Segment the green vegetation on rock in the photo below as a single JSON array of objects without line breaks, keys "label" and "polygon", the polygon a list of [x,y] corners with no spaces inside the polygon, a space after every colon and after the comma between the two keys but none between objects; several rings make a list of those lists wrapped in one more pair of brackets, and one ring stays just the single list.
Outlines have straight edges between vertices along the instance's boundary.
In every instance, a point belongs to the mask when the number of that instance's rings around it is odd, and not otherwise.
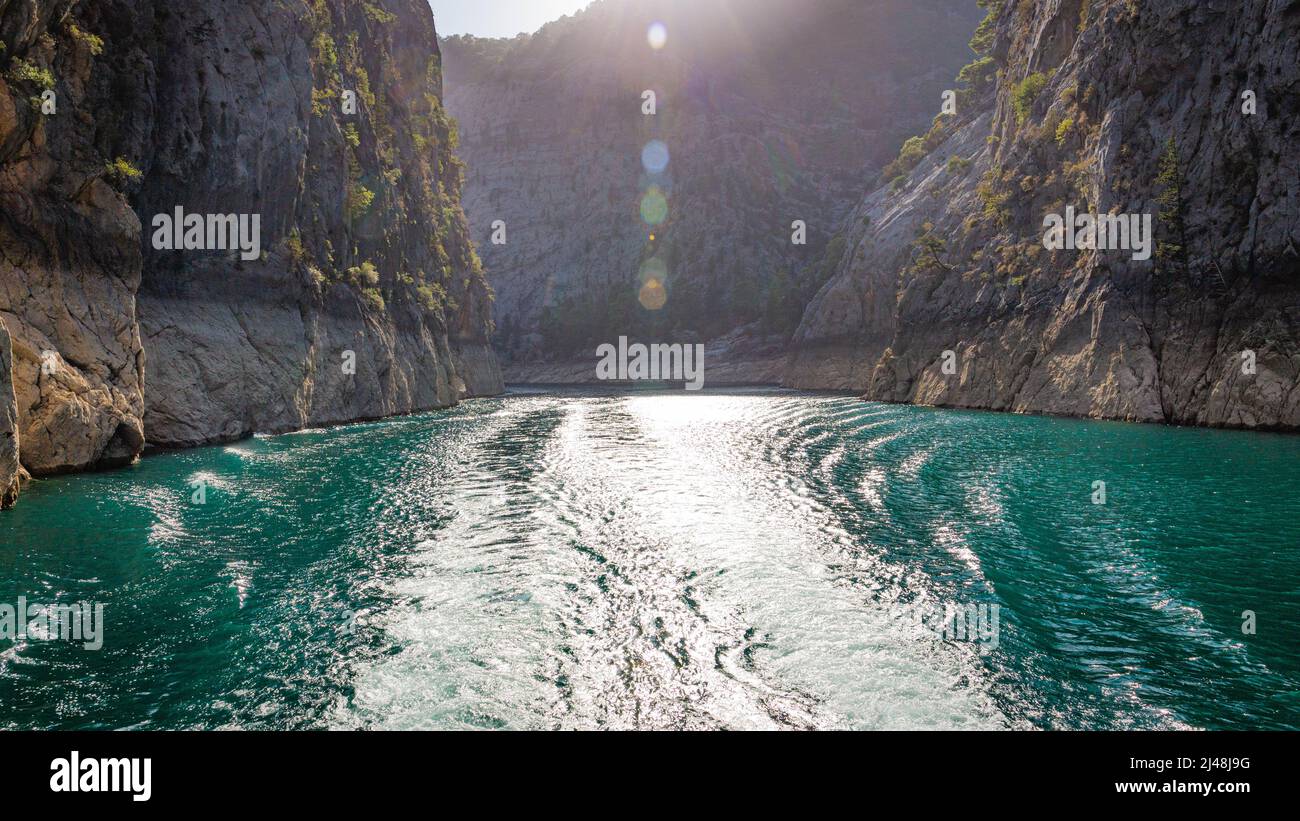
[{"label": "green vegetation on rock", "polygon": [[1185,260],[1186,249],[1185,224],[1182,199],[1185,182],[1180,152],[1175,138],[1171,136],[1167,141],[1159,161],[1156,183],[1161,189],[1157,197],[1159,223],[1161,235],[1157,242],[1156,257],[1162,260],[1176,262]]},{"label": "green vegetation on rock", "polygon": [[138,181],[143,176],[141,171],[133,165],[126,158],[118,156],[115,160],[105,163],[105,175],[111,185],[120,190],[132,182]]},{"label": "green vegetation on rock", "polygon": [[1012,103],[1017,125],[1022,125],[1028,117],[1036,100],[1048,81],[1047,75],[1040,72],[1035,72],[1028,75],[1012,88]]}]

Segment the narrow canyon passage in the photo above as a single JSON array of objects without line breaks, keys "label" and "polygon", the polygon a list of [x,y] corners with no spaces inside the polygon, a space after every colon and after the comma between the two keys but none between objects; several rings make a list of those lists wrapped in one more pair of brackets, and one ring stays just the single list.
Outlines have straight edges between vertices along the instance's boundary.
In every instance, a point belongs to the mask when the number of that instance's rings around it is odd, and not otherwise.
[{"label": "narrow canyon passage", "polygon": [[[0,654],[0,700],[4,727],[279,728],[353,727],[660,728],[1165,728],[1300,727],[1300,654],[1282,638],[1300,616],[1293,546],[1300,535],[1300,440],[1282,436],[936,410],[777,390],[686,393],[518,390],[442,412],[154,456],[129,469],[42,481],[5,522],[14,536],[0,551],[4,594],[104,602],[106,643],[98,653],[69,642],[21,641]],[[943,604],[999,606],[996,641],[943,640],[896,614],[900,608]],[[1257,614],[1258,631],[1242,634],[1243,610]]]}]

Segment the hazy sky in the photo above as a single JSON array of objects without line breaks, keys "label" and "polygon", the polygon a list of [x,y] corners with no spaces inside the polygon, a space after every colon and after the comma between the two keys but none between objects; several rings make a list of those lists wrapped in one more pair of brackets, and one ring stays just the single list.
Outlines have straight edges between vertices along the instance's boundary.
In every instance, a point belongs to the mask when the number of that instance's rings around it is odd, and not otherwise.
[{"label": "hazy sky", "polygon": [[586,7],[593,0],[430,0],[439,36],[470,34],[487,37],[512,37],[522,32],[532,33],[548,22]]}]

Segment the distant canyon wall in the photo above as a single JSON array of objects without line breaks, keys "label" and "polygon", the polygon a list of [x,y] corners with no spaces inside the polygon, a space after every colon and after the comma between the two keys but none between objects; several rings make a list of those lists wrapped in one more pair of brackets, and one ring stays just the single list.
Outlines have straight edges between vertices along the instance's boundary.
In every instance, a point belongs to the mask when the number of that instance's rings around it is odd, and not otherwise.
[{"label": "distant canyon wall", "polygon": [[[776,379],[771,348],[782,347],[838,257],[833,239],[840,224],[905,137],[926,127],[966,56],[966,43],[982,14],[974,4],[934,0],[724,0],[601,0],[586,10],[509,41],[459,37],[444,39],[448,109],[459,121],[461,153],[467,165],[464,205],[496,294],[497,344],[515,377],[559,378],[593,359],[595,347],[624,335],[662,342],[712,342],[718,357],[754,362],[733,376]],[[807,225],[807,244],[791,242],[796,219]],[[651,43],[650,28],[662,24],[661,49]],[[655,94],[653,115],[644,110],[647,90]],[[493,244],[494,225],[503,229],[504,244]]]}]

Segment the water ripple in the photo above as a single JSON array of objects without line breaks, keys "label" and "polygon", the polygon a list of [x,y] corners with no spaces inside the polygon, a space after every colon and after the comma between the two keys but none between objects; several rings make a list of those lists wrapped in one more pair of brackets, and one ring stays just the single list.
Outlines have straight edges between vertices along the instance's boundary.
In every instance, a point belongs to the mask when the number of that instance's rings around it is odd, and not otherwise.
[{"label": "water ripple", "polygon": [[[105,649],[91,654],[59,641],[0,642],[0,727],[480,728],[1157,728],[1300,727],[1300,659],[1288,632],[1300,617],[1300,438],[921,409],[775,390],[710,393],[527,390],[442,412],[156,456],[126,470],[40,481],[1,522],[4,599],[106,602]],[[1002,618],[996,647],[938,635],[899,613],[975,604],[997,605]],[[1258,614],[1258,634],[1242,633],[1245,610]],[[1093,482],[1107,482],[1107,503],[1092,504]],[[191,499],[196,481],[206,483],[205,503]]]}]

